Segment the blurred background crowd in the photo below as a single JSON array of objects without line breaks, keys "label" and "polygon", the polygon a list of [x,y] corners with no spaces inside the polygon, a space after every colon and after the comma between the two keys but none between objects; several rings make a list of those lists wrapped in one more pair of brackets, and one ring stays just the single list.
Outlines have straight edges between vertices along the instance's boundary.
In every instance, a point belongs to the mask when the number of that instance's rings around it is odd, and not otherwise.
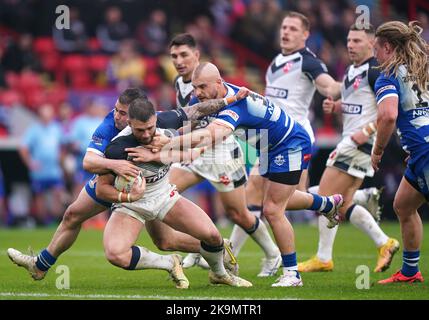
[{"label": "blurred background crowd", "polygon": [[[425,0],[404,1],[400,0],[227,0],[87,1],[0,0],[0,226],[31,226],[55,223],[60,219],[65,207],[77,194],[90,175],[82,169],[81,162],[91,135],[103,118],[112,108],[119,92],[130,86],[138,86],[146,91],[159,110],[176,108],[173,83],[176,73],[168,54],[168,43],[176,33],[189,32],[197,39],[202,55],[202,61],[211,61],[219,66],[226,81],[263,93],[265,72],[271,60],[279,51],[278,30],[286,10],[294,10],[306,14],[311,22],[311,35],[306,45],[327,65],[330,74],[340,81],[349,62],[346,46],[347,31],[358,15],[356,8],[359,4],[369,7],[371,23],[376,26],[387,20],[419,20],[424,30],[424,37],[429,41],[429,2]],[[322,97],[316,93],[312,108],[312,123],[316,133],[316,147],[310,171],[310,185],[317,184],[325,165],[326,157],[338,142],[341,125],[340,119],[324,115],[321,107]],[[364,182],[366,186],[386,186],[382,200],[384,204],[383,219],[396,219],[392,209],[392,201],[404,169],[404,155],[396,138],[392,138],[380,171],[373,179]],[[223,210],[219,205],[214,192],[207,183],[193,190],[192,196],[213,218],[221,220]],[[70,10],[70,29],[59,29],[54,26],[59,14],[56,10],[59,5],[67,5]],[[422,216],[429,219],[427,210],[423,207]],[[42,179],[45,185],[37,184],[38,179]]]}]

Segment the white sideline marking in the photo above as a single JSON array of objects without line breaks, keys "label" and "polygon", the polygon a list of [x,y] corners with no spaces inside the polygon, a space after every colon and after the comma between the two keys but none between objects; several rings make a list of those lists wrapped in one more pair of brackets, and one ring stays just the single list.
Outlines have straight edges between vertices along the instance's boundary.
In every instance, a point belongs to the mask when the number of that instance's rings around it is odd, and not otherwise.
[{"label": "white sideline marking", "polygon": [[299,300],[296,298],[262,298],[240,297],[241,298],[233,297],[215,297],[193,296],[177,296],[155,295],[124,295],[102,294],[50,294],[46,293],[4,292],[0,292],[0,297],[15,297],[50,298],[66,298],[89,299],[147,299],[170,300],[236,300]]}]

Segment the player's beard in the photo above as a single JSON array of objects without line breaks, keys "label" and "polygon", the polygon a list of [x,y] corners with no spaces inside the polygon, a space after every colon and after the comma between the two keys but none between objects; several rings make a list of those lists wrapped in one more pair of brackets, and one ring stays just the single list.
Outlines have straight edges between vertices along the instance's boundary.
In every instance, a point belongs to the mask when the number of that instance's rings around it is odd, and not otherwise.
[{"label": "player's beard", "polygon": [[140,144],[145,145],[147,145],[151,143],[153,139],[154,135],[151,135],[153,136],[147,138],[143,138],[139,139]]}]

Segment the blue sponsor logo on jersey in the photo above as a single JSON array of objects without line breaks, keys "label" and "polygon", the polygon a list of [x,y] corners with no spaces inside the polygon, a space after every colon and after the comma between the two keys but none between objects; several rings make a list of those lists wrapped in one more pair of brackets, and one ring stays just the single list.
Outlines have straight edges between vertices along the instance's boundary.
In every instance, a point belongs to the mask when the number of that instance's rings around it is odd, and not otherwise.
[{"label": "blue sponsor logo on jersey", "polygon": [[288,90],[280,88],[273,87],[267,86],[265,92],[265,96],[275,97],[278,98],[287,99],[288,95]]},{"label": "blue sponsor logo on jersey", "polygon": [[96,136],[92,136],[91,142],[92,142],[96,145],[100,145],[100,147],[103,143],[103,138],[98,137]]},{"label": "blue sponsor logo on jersey", "polygon": [[362,105],[351,104],[343,103],[342,104],[342,112],[346,114],[361,114],[362,110]]},{"label": "blue sponsor logo on jersey", "polygon": [[412,110],[412,114],[413,118],[420,117],[422,116],[429,117],[429,109],[427,108],[423,108],[425,109],[414,109]]}]

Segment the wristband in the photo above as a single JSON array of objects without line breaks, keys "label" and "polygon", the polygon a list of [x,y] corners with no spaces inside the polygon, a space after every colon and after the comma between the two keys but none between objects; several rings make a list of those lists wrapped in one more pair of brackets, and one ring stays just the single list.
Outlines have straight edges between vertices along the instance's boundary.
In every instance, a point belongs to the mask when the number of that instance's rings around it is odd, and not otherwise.
[{"label": "wristband", "polygon": [[372,122],[368,124],[370,128],[373,132],[373,133],[377,131],[376,127],[375,126],[374,122]]},{"label": "wristband", "polygon": [[362,130],[363,134],[367,137],[371,137],[369,136],[371,135],[367,130],[365,126]]},{"label": "wristband", "polygon": [[127,196],[127,200],[130,204],[131,201],[132,203],[130,193],[128,193]]},{"label": "wristband", "polygon": [[227,97],[223,99],[223,100],[226,106],[227,105],[228,105],[237,101],[237,98],[234,96],[230,96],[232,97]]},{"label": "wristband", "polygon": [[122,196],[123,192],[119,192],[118,195],[118,203],[121,203],[122,201]]}]

